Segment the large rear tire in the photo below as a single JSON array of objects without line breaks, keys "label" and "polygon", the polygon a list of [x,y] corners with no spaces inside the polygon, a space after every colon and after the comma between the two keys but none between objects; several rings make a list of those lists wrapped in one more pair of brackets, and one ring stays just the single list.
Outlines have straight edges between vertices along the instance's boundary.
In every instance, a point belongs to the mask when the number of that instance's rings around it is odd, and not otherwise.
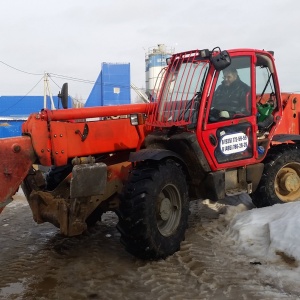
[{"label": "large rear tire", "polygon": [[292,202],[300,200],[300,149],[295,145],[279,145],[281,146],[276,146],[269,152],[267,157],[264,162],[265,164],[264,171],[261,180],[257,189],[252,195],[252,202],[258,207],[268,206],[280,203]]},{"label": "large rear tire", "polygon": [[180,167],[173,161],[167,161],[160,164],[156,162],[145,162],[138,165],[132,172],[127,183],[124,188],[120,204],[119,221],[117,227],[121,234],[121,241],[128,252],[139,258],[146,259],[156,259],[165,258],[170,255],[179,250],[181,241],[184,240],[185,232],[187,227],[189,211],[189,207],[187,186],[184,174]]}]

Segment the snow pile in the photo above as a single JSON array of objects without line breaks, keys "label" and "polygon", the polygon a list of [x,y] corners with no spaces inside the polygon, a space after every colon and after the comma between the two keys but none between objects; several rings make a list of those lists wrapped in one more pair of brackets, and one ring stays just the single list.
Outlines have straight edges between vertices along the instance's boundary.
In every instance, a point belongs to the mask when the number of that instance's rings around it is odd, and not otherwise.
[{"label": "snow pile", "polygon": [[[238,213],[230,220],[227,235],[233,239],[238,247],[239,251],[249,256],[268,261],[274,261],[282,258],[291,262],[300,262],[300,201],[294,203],[278,204],[271,207],[261,208],[255,208],[251,210]],[[237,207],[229,207],[226,213],[226,219],[235,212],[237,211]]]}]

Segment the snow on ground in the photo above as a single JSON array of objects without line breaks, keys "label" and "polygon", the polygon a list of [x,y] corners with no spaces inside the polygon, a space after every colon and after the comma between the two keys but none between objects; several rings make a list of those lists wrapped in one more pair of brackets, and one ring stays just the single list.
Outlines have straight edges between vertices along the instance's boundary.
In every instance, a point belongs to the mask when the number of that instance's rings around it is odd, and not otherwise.
[{"label": "snow on ground", "polygon": [[245,202],[235,206],[227,206],[226,212],[223,216],[228,222],[226,237],[234,241],[238,252],[247,256],[253,259],[253,264],[264,265],[260,270],[269,276],[280,278],[281,281],[293,283],[299,282],[300,276],[300,209],[300,201],[291,203],[279,204],[270,207],[260,208],[247,208]]}]

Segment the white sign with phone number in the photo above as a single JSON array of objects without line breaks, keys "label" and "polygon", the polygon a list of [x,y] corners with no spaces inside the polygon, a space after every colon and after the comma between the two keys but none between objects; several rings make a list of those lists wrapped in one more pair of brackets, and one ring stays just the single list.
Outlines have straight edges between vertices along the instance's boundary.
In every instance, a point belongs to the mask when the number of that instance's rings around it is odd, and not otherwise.
[{"label": "white sign with phone number", "polygon": [[220,144],[220,149],[222,153],[227,154],[231,154],[241,152],[246,150],[248,146],[248,138],[246,134],[242,133],[235,133],[233,134],[225,135],[221,137]]}]

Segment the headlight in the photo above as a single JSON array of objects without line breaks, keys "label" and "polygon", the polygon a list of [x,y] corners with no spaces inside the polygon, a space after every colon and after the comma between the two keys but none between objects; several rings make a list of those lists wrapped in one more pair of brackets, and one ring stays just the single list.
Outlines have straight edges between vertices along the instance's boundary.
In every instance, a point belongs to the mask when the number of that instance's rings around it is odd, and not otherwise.
[{"label": "headlight", "polygon": [[139,113],[137,114],[131,114],[130,116],[130,120],[132,126],[133,124],[133,126],[145,124],[145,114]]},{"label": "headlight", "polygon": [[130,121],[131,125],[135,126],[138,125],[138,115],[136,114],[131,114],[130,117]]}]

